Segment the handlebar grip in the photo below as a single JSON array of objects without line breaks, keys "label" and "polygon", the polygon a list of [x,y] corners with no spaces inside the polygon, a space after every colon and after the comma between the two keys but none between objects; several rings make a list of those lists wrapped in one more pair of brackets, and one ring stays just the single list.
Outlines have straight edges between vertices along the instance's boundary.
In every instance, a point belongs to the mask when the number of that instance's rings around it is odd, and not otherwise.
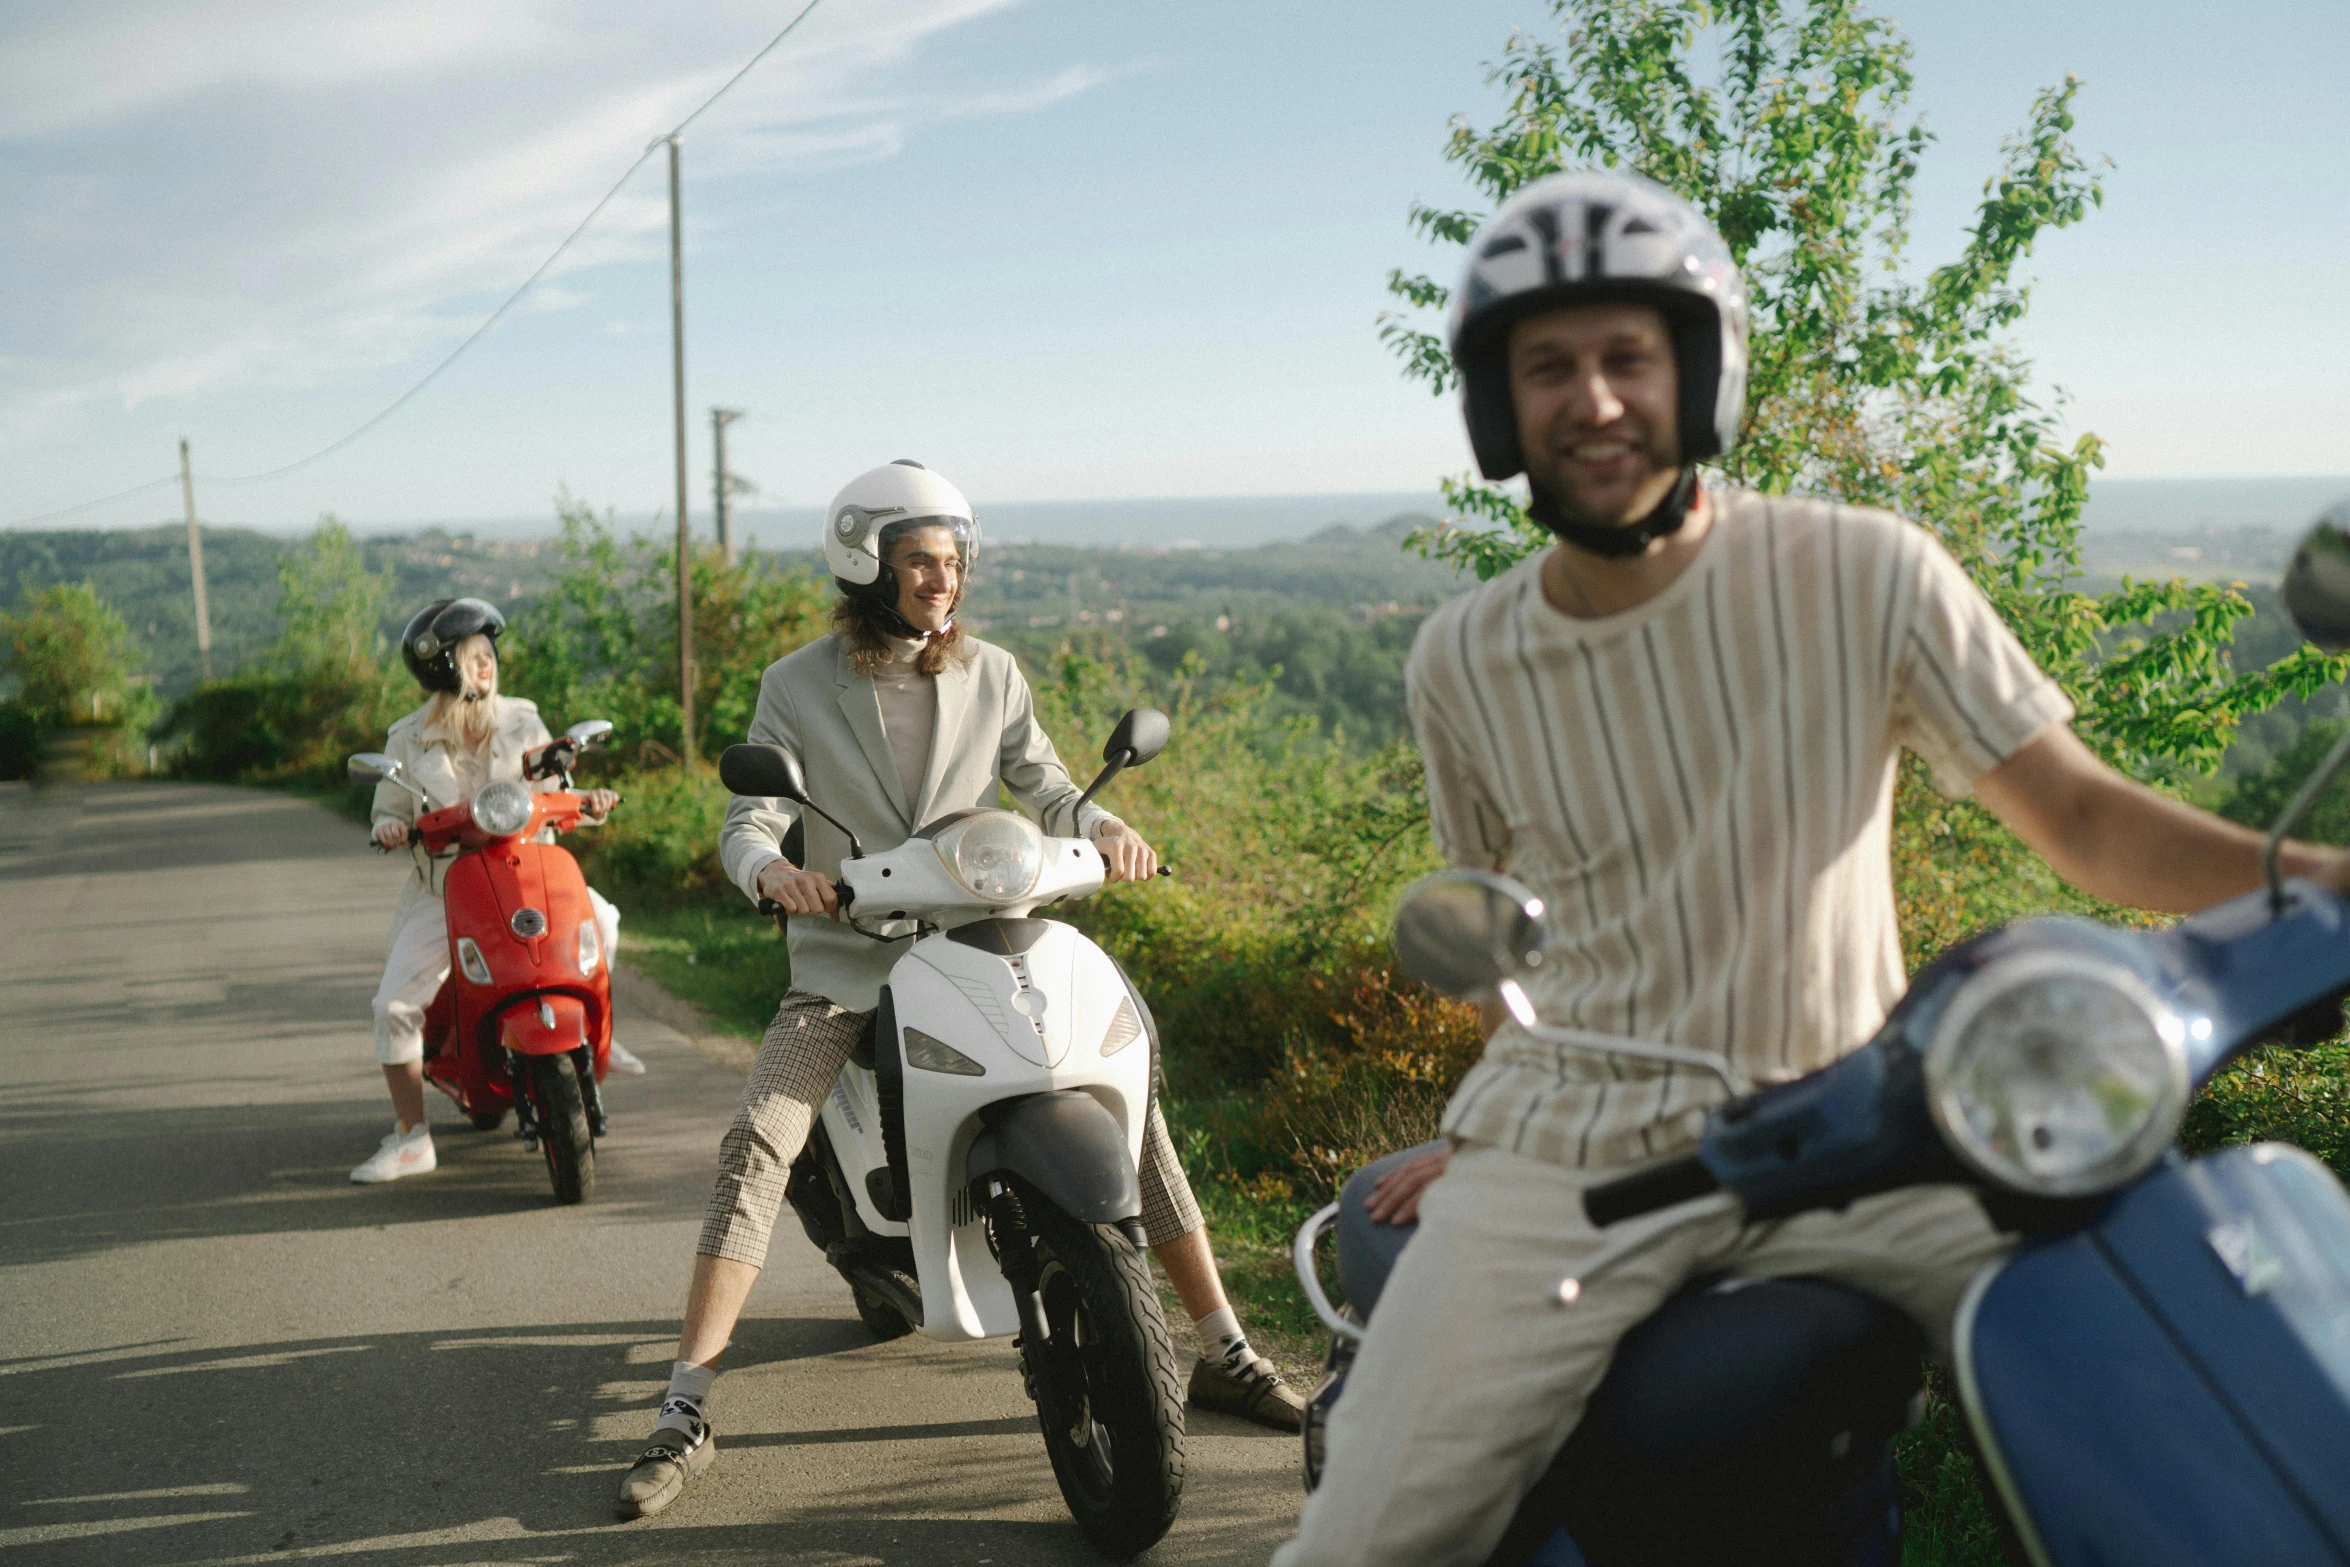
[{"label": "handlebar grip", "polygon": [[1718,1191],[1720,1183],[1695,1154],[1640,1169],[1584,1190],[1583,1205],[1587,1218],[1596,1227],[1606,1226]]},{"label": "handlebar grip", "polygon": [[783,916],[786,912],[783,905],[773,899],[761,898],[757,904],[757,911],[761,916],[772,917]]}]

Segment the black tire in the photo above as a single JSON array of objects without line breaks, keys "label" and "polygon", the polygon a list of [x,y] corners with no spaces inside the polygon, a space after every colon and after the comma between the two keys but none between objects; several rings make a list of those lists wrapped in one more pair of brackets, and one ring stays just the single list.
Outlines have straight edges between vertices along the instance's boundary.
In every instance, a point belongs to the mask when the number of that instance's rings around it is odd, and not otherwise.
[{"label": "black tire", "polygon": [[582,1202],[594,1192],[594,1139],[588,1122],[583,1095],[572,1060],[566,1054],[531,1058],[530,1085],[544,1154],[556,1200],[567,1205]]},{"label": "black tire", "polygon": [[1051,1333],[1049,1376],[1031,1375],[1034,1386],[1058,1391],[1038,1401],[1039,1421],[1057,1481],[1071,1513],[1093,1546],[1114,1560],[1136,1556],[1163,1537],[1177,1516],[1187,1463],[1184,1395],[1170,1338],[1146,1260],[1120,1230],[1076,1222],[1033,1193],[1025,1204],[1035,1236],[1040,1292]]},{"label": "black tire", "polygon": [[852,1280],[850,1285],[858,1317],[878,1341],[887,1342],[904,1336],[913,1331],[914,1325],[889,1301]]},{"label": "black tire", "polygon": [[504,1122],[506,1111],[502,1108],[472,1112],[467,1118],[474,1129],[485,1132],[497,1131]]}]

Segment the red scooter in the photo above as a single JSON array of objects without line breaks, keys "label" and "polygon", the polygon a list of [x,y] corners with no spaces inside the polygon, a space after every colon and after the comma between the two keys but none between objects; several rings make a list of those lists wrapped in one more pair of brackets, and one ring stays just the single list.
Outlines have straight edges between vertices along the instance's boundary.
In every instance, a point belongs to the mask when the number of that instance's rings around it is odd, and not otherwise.
[{"label": "red scooter", "polygon": [[481,1130],[495,1129],[513,1107],[526,1149],[543,1152],[558,1202],[578,1203],[594,1190],[594,1140],[607,1129],[599,1087],[609,1068],[611,1030],[609,965],[584,878],[573,856],[553,843],[535,841],[544,828],[564,832],[579,824],[585,801],[572,789],[571,766],[612,732],[611,722],[591,719],[525,755],[525,779],[560,778],[561,788],[534,794],[526,781],[492,780],[466,801],[438,808],[389,755],[365,752],[348,758],[347,769],[354,780],[393,783],[414,795],[422,808],[411,838],[434,857],[458,847],[443,876],[443,893],[451,951],[450,976],[426,1011],[424,1072]]}]

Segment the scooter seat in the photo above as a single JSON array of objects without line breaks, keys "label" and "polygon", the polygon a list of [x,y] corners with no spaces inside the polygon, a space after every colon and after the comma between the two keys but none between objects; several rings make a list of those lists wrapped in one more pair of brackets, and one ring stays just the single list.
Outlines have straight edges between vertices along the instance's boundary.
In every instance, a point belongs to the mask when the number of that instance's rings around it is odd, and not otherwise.
[{"label": "scooter seat", "polygon": [[[1629,1461],[1673,1468],[1699,1466],[1776,1441],[1800,1426],[1825,1426],[1830,1431],[1898,1431],[1919,1385],[1922,1340],[1910,1319],[1867,1294],[1817,1278],[1725,1278],[1692,1284],[1625,1336],[1583,1422],[1587,1432]],[[1362,1166],[1339,1193],[1337,1264],[1350,1306],[1367,1321],[1416,1224],[1378,1224],[1362,1209],[1383,1173],[1441,1145],[1430,1142]]]},{"label": "scooter seat", "polygon": [[1386,1173],[1416,1158],[1445,1148],[1445,1143],[1435,1140],[1385,1156],[1361,1168],[1345,1182],[1339,1195],[1340,1212],[1336,1228],[1338,1266],[1347,1301],[1358,1316],[1367,1321],[1386,1279],[1417,1225],[1394,1225],[1372,1221],[1365,1209],[1374,1188]]}]

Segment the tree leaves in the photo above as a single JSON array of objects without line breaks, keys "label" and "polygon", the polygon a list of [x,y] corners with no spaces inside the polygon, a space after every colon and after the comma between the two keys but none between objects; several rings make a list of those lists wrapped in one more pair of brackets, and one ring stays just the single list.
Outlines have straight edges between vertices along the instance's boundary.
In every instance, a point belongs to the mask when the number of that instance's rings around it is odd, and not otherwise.
[{"label": "tree leaves", "polygon": [[[1988,180],[1959,254],[1920,276],[1908,264],[1912,183],[1933,137],[1908,111],[1912,49],[1893,23],[1848,0],[1549,0],[1565,47],[1517,32],[1487,75],[1511,94],[1494,126],[1452,120],[1444,151],[1489,206],[1547,172],[1591,164],[1635,170],[1680,192],[1712,217],[1749,280],[1754,320],[1746,418],[1738,446],[1719,467],[1731,483],[1887,508],[1933,528],[2079,710],[2078,729],[2110,761],[2158,779],[2215,767],[2241,717],[2350,673],[2350,660],[2301,655],[2269,670],[2238,675],[2228,658],[2233,625],[2251,608],[2240,592],[2211,585],[2131,584],[2106,595],[2081,591],[2080,517],[2103,446],[2096,436],[2059,437],[2060,400],[2033,394],[2028,363],[2006,336],[2028,313],[2031,287],[2020,270],[2041,235],[2080,222],[2102,203],[2101,172],[2072,145],[2078,77],[2043,89]],[[1489,578],[1550,541],[1508,493],[1462,479],[1445,485],[1458,516],[1412,537],[1408,547]],[[1380,316],[1378,333],[1411,377],[1441,393],[1456,382],[1442,343],[1419,323],[1447,297],[1431,278],[1396,269],[1387,287],[1404,308]],[[1410,222],[1428,240],[1465,245],[1482,214],[1415,204]]]}]

